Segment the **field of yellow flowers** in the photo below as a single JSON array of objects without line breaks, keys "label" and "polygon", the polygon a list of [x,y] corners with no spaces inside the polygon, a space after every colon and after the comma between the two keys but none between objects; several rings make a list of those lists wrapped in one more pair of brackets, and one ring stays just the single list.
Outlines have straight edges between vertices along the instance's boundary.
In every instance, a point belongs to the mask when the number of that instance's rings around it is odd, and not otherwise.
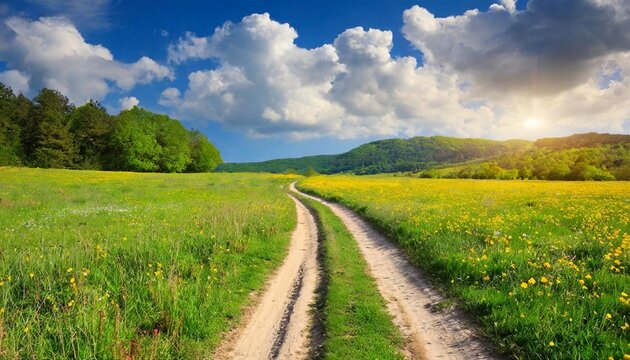
[{"label": "field of yellow flowers", "polygon": [[436,180],[387,177],[319,176],[305,179],[299,183],[299,188],[348,205],[382,229],[401,245],[415,264],[425,270],[434,283],[472,315],[503,352],[524,359],[627,359],[630,353],[630,182],[553,182],[531,181]]},{"label": "field of yellow flowers", "polygon": [[290,177],[269,175],[219,174],[176,175],[0,168],[0,358],[78,359],[118,359],[135,358],[160,359],[209,358],[222,333],[238,318],[250,292],[261,287],[267,274],[283,260],[295,220],[295,205],[285,194]]}]

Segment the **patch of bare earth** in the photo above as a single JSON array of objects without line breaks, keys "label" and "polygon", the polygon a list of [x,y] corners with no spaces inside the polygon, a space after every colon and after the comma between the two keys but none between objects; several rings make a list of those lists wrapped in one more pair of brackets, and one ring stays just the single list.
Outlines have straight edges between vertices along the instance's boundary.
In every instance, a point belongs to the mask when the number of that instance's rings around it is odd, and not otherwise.
[{"label": "patch of bare earth", "polygon": [[315,222],[311,214],[300,202],[294,199],[297,211],[297,226],[292,236],[288,254],[284,262],[268,282],[262,295],[254,306],[246,311],[240,326],[226,336],[216,351],[213,359],[305,359],[309,352],[310,306],[314,299],[318,276],[317,257],[317,230]]},{"label": "patch of bare earth", "polygon": [[467,317],[460,310],[449,308],[440,309],[445,299],[430,286],[421,272],[407,260],[406,255],[394,244],[379,233],[368,223],[346,207],[301,193],[291,184],[291,190],[316,200],[327,206],[340,218],[356,240],[367,263],[370,272],[376,281],[379,291],[387,303],[389,312],[407,340],[404,352],[407,358],[416,359],[499,359],[492,347],[475,329]]}]

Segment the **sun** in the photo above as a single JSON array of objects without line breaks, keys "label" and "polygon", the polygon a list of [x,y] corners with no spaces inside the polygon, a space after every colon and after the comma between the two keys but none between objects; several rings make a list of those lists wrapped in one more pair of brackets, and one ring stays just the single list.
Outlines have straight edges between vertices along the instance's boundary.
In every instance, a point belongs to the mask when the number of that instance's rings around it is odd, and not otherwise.
[{"label": "sun", "polygon": [[542,123],[540,119],[538,118],[531,117],[524,120],[523,125],[525,128],[530,129],[534,129],[538,128],[541,124]]}]

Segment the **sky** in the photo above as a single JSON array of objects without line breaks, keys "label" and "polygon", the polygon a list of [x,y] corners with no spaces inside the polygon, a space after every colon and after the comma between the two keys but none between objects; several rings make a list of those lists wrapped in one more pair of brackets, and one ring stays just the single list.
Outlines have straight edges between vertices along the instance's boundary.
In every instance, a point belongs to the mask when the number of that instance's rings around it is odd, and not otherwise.
[{"label": "sky", "polygon": [[228,0],[224,1],[108,0],[12,0],[0,2],[0,81],[32,97],[43,87],[58,89],[78,106],[90,99],[98,100],[113,114],[134,106],[169,115],[206,134],[228,162],[257,161],[275,158],[341,153],[366,142],[383,138],[439,135],[499,139],[532,139],[592,131],[618,133],[630,133],[630,0],[468,0],[364,1]]}]

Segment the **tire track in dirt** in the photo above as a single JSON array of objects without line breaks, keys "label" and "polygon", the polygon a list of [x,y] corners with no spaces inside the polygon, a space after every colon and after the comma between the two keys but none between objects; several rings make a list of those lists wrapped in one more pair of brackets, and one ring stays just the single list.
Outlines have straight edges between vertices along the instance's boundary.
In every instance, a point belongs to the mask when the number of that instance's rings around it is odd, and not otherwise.
[{"label": "tire track in dirt", "polygon": [[288,254],[283,263],[268,282],[258,302],[246,311],[240,326],[225,337],[215,352],[213,359],[304,359],[308,356],[310,348],[309,340],[311,304],[314,300],[318,277],[317,255],[318,245],[318,234],[316,225],[313,217],[305,206],[295,198],[291,197],[296,204],[297,216],[297,226],[293,233]]},{"label": "tire track in dirt", "polygon": [[369,224],[355,213],[344,206],[302,193],[291,184],[292,191],[320,202],[328,207],[339,217],[358,243],[360,250],[368,265],[369,271],[376,281],[379,291],[388,304],[388,310],[407,341],[404,351],[406,357],[412,359],[500,359],[492,347],[475,329],[465,314],[456,309],[436,310],[444,299],[430,286],[420,271],[408,261],[406,255],[394,244],[379,233]]}]

